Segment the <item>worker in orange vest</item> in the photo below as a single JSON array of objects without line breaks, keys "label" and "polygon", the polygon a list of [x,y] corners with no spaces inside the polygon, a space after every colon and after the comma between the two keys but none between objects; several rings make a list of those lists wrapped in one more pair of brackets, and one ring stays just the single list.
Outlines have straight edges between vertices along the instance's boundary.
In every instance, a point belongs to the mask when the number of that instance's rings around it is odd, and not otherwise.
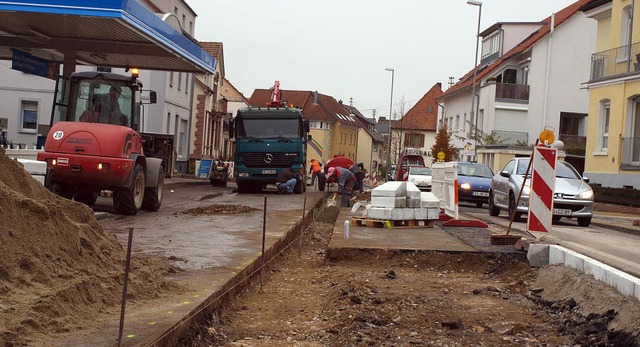
[{"label": "worker in orange vest", "polygon": [[316,160],[315,159],[311,159],[311,171],[312,175],[311,180],[311,185],[313,186],[317,177],[320,173],[322,164]]}]

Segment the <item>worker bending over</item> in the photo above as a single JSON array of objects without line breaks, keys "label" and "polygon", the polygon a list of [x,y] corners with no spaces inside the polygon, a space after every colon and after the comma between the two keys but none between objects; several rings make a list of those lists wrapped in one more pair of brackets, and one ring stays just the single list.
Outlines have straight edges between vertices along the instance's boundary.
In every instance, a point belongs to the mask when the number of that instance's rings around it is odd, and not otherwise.
[{"label": "worker bending over", "polygon": [[356,182],[356,178],[354,174],[349,170],[341,167],[329,167],[327,174],[327,182],[335,182],[339,185],[337,191],[333,197],[335,199],[338,193],[342,194],[341,207],[350,207],[350,201],[353,188]]}]

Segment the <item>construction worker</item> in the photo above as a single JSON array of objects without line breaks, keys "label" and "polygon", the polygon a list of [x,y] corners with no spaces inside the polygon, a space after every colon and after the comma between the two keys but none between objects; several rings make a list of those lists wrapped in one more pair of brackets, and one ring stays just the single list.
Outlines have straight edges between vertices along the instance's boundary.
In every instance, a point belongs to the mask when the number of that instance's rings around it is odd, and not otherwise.
[{"label": "construction worker", "polygon": [[276,185],[278,189],[278,194],[293,194],[295,186],[297,182],[296,178],[294,176],[293,172],[291,168],[286,168],[281,171],[278,175],[276,179]]},{"label": "construction worker", "polygon": [[311,179],[311,185],[313,186],[315,183],[315,181],[318,176],[321,172],[321,168],[322,164],[316,160],[312,158],[311,160],[311,164],[310,173],[312,174]]},{"label": "construction worker", "polygon": [[356,183],[356,178],[354,174],[349,170],[341,167],[330,167],[327,172],[327,182],[334,182],[338,183],[338,187],[337,191],[333,194],[333,199],[335,199],[339,193],[342,194],[341,207],[350,207],[350,201],[353,188]]},{"label": "construction worker", "polygon": [[358,190],[361,195],[364,191],[364,182],[363,184],[364,176],[364,170],[362,162],[357,164],[354,164],[348,169],[352,172],[356,178],[356,184],[354,188],[354,189]]}]

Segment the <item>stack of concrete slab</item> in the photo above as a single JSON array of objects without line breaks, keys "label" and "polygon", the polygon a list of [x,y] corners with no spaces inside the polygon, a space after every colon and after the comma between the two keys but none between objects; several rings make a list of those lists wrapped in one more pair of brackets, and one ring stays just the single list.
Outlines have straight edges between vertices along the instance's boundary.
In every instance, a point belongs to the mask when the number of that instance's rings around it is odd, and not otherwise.
[{"label": "stack of concrete slab", "polygon": [[393,181],[382,184],[371,191],[371,203],[366,207],[365,216],[372,219],[391,220],[435,220],[439,218],[440,209],[439,200],[432,192],[421,192],[412,182],[398,181]]},{"label": "stack of concrete slab", "polygon": [[18,161],[23,164],[25,170],[35,179],[44,185],[47,166],[46,162],[34,160],[18,158]]}]

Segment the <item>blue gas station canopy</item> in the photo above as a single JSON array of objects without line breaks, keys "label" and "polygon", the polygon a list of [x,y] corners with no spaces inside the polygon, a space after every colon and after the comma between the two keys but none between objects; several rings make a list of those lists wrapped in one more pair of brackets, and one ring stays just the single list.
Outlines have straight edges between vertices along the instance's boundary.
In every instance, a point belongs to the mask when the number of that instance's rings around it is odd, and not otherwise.
[{"label": "blue gas station canopy", "polygon": [[171,22],[164,20],[172,16],[152,12],[134,0],[8,0],[0,0],[0,59],[12,59],[12,51],[16,49],[49,61],[62,63],[65,57],[75,57],[77,64],[116,67],[133,67],[156,70],[211,73],[215,72],[215,59],[200,47],[197,41],[181,30],[178,21]]}]

